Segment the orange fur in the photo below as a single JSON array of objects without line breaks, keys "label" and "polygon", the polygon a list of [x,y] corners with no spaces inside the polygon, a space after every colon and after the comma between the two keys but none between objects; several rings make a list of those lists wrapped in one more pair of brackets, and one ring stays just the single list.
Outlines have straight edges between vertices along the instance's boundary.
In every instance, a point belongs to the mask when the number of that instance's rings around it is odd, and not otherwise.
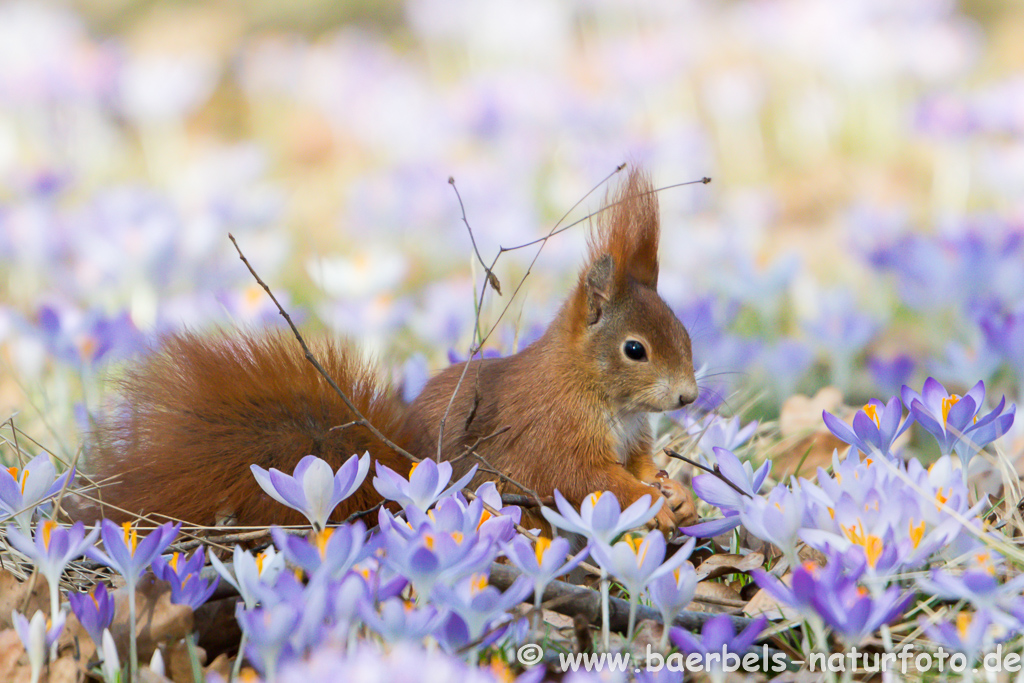
[{"label": "orange fur", "polygon": [[[221,515],[233,515],[237,524],[302,523],[305,518],[274,501],[259,488],[248,467],[253,463],[265,468],[275,467],[289,474],[304,455],[315,454],[337,468],[352,455],[367,452],[403,474],[410,467],[405,459],[384,446],[361,425],[335,431],[330,428],[355,420],[354,415],[305,358],[299,345],[286,333],[269,331],[260,333],[203,335],[185,332],[165,339],[159,350],[131,369],[121,382],[120,411],[101,420],[93,435],[89,458],[94,479],[112,479],[101,491],[104,500],[133,512],[153,512],[202,524],[213,524]],[[312,347],[323,366],[373,424],[386,433],[393,432],[403,410],[387,385],[351,351],[322,341]],[[334,520],[372,506],[380,499],[368,481],[335,511]],[[107,507],[101,512],[116,519],[124,516]]]}]

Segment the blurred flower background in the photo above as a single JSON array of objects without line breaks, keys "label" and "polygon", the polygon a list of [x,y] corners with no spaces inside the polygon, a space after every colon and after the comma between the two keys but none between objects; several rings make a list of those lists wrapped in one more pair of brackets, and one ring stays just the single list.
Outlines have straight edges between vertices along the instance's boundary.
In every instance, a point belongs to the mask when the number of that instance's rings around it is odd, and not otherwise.
[{"label": "blurred flower background", "polygon": [[[692,332],[704,407],[775,421],[787,398],[833,385],[852,406],[933,377],[960,394],[982,379],[992,394],[1020,401],[1024,369],[1024,18],[1016,2],[759,0],[722,2],[573,0],[210,2],[80,0],[66,3],[3,2],[0,13],[0,412],[65,456],[73,454],[120,361],[142,351],[159,333],[190,327],[279,324],[276,310],[239,261],[226,235],[231,231],[254,266],[306,328],[354,338],[389,365],[409,393],[470,346],[481,273],[448,178],[455,179],[482,255],[539,238],[622,161],[641,163],[661,186],[712,176],[714,182],[662,191],[662,294]],[[575,275],[585,242],[585,224],[552,239],[490,344],[497,353],[512,352],[542,330]],[[495,321],[535,251],[505,252],[496,269],[505,294],[486,298],[482,319]],[[601,206],[603,186],[570,215],[578,219]],[[1006,450],[1024,452],[1019,425]]]}]

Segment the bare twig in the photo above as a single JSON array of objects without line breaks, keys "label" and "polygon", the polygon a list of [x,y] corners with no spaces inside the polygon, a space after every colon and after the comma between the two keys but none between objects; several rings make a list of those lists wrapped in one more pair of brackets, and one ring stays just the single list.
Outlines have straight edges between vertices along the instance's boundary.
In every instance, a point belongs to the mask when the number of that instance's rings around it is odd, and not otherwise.
[{"label": "bare twig", "polygon": [[325,379],[329,385],[339,396],[352,413],[357,417],[355,423],[366,427],[370,432],[387,446],[393,450],[414,462],[419,462],[421,459],[394,443],[366,418],[349,397],[323,367],[310,349],[288,313],[280,303],[269,287],[259,276],[241,250],[233,235],[229,233],[228,236],[238,253],[240,258],[251,274],[268,295],[277,307],[280,314],[286,321],[303,350],[306,358]]},{"label": "bare twig", "polygon": [[717,465],[711,468],[680,454],[671,448],[665,448],[664,452],[670,457],[681,460],[690,464],[711,474],[725,483],[743,496],[749,497],[751,495],[741,489],[721,473]]}]

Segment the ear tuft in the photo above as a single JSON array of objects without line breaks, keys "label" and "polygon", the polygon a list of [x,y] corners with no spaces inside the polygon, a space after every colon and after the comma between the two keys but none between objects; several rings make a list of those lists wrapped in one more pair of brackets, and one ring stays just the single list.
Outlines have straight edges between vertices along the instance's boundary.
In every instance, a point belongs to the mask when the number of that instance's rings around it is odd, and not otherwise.
[{"label": "ear tuft", "polygon": [[587,326],[593,325],[600,321],[605,306],[610,298],[610,289],[613,283],[614,269],[614,263],[611,255],[605,254],[590,266],[585,278],[587,303]]},{"label": "ear tuft", "polygon": [[617,193],[606,200],[606,208],[599,218],[597,230],[591,233],[589,263],[596,264],[604,255],[610,255],[614,266],[613,280],[610,295],[621,289],[630,278],[645,286],[656,288],[658,276],[659,215],[657,198],[652,184],[646,173],[637,169],[631,169],[628,177]]}]

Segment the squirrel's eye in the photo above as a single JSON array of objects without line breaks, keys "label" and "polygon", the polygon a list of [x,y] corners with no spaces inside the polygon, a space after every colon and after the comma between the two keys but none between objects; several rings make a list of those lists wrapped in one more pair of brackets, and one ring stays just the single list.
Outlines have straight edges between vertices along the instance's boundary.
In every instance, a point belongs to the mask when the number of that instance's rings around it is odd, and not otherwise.
[{"label": "squirrel's eye", "polygon": [[624,343],[623,350],[628,358],[635,361],[642,361],[647,359],[647,355],[646,350],[642,343],[635,340],[629,340]]}]

